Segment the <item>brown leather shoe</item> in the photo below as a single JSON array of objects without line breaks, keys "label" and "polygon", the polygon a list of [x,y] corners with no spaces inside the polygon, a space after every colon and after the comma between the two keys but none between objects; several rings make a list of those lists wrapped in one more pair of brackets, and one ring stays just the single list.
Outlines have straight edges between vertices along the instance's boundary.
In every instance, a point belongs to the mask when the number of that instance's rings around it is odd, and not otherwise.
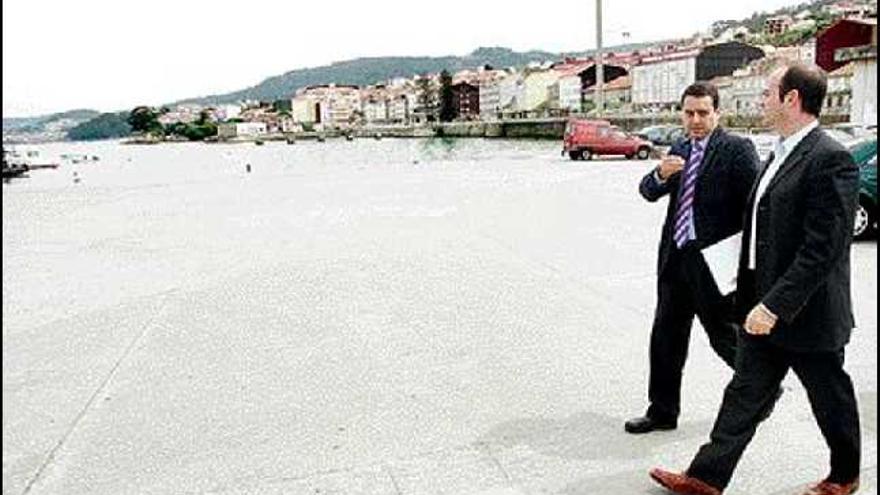
[{"label": "brown leather shoe", "polygon": [[668,490],[674,493],[682,495],[721,495],[722,491],[696,478],[687,475],[683,473],[677,473],[669,472],[659,468],[655,468],[650,471],[651,478]]},{"label": "brown leather shoe", "polygon": [[803,493],[802,495],[849,495],[855,493],[859,487],[859,479],[858,478],[848,483],[842,484],[832,483],[827,481],[823,481],[816,484]]}]

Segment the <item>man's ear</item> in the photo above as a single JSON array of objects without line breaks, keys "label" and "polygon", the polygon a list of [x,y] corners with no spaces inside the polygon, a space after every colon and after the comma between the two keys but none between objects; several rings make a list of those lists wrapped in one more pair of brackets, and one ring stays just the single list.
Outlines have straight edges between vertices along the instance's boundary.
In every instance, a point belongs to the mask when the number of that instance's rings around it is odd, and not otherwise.
[{"label": "man's ear", "polygon": [[785,96],[785,101],[790,104],[799,102],[800,98],[799,90],[795,89],[791,89]]}]

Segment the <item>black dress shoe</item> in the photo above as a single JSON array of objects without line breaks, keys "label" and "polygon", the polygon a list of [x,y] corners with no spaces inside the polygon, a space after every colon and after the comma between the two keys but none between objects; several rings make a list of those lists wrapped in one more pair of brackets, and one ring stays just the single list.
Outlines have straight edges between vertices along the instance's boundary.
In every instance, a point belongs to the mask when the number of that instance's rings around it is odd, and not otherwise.
[{"label": "black dress shoe", "polygon": [[625,431],[632,434],[637,434],[648,433],[657,430],[673,430],[677,428],[677,420],[659,420],[647,416],[631,419],[625,423]]}]

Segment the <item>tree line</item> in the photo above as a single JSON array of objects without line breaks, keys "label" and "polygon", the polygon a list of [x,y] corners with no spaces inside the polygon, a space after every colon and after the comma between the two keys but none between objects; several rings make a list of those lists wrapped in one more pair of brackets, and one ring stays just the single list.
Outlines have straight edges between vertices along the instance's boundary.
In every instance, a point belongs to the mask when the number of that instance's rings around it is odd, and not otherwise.
[{"label": "tree line", "polygon": [[[170,111],[167,107],[157,108],[142,105],[134,108],[129,112],[105,113],[70,129],[67,134],[68,139],[79,141],[123,138],[135,134],[150,135],[159,138],[177,137],[192,141],[199,141],[217,135],[218,125],[211,120],[209,111],[203,110],[195,121],[190,123],[179,122],[163,125],[158,118]],[[417,83],[417,87],[419,103],[428,115],[430,120],[438,120],[445,123],[457,118],[457,109],[453,107],[452,76],[447,70],[443,70],[440,75],[439,89],[433,88],[427,78],[420,79]]]}]

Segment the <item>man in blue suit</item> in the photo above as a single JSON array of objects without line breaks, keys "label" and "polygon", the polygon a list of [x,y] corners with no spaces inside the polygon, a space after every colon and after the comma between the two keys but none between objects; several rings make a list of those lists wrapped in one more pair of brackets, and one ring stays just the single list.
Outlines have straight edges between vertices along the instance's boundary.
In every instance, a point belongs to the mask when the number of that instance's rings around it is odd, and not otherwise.
[{"label": "man in blue suit", "polygon": [[719,127],[719,97],[717,89],[709,83],[697,82],[686,89],[681,99],[683,123],[687,132],[687,138],[675,144],[656,169],[646,175],[640,184],[640,193],[650,203],[668,195],[670,199],[660,244],[658,263],[658,300],[650,341],[649,407],[646,415],[626,421],[625,430],[633,434],[675,429],[680,411],[680,388],[694,316],[699,317],[714,351],[732,368],[736,351],[736,327],[730,299],[722,295],[700,251],[741,231],[743,214],[750,189],[756,176],[759,159],[754,146],[748,139],[731,135]]}]

